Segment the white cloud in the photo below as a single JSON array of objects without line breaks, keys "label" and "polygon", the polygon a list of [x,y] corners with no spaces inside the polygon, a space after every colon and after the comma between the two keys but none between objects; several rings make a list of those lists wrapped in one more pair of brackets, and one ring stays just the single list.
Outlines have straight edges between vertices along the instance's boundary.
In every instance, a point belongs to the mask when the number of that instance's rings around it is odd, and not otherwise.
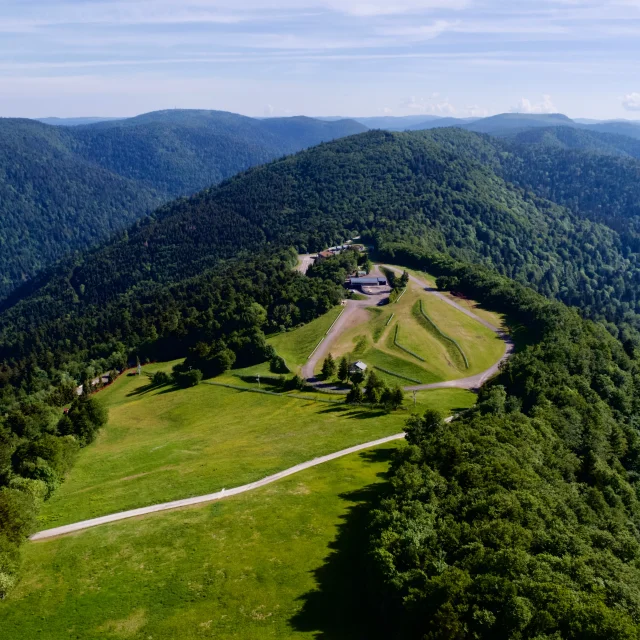
[{"label": "white cloud", "polygon": [[528,98],[521,98],[517,105],[511,108],[511,112],[515,113],[538,114],[556,113],[557,109],[553,103],[550,95],[546,94],[542,96],[542,101],[537,103],[532,103]]},{"label": "white cloud", "polygon": [[385,36],[392,36],[401,37],[413,41],[419,41],[432,39],[451,29],[458,23],[442,20],[438,20],[430,24],[415,26],[384,27],[377,30],[378,33]]},{"label": "white cloud", "polygon": [[452,115],[456,113],[456,108],[449,102],[448,98],[443,98],[437,93],[433,93],[428,99],[411,97],[401,105],[405,109],[419,113],[439,115]]},{"label": "white cloud", "polygon": [[264,115],[268,117],[272,116],[273,115],[275,110],[272,104],[267,104],[264,109]]},{"label": "white cloud", "polygon": [[625,110],[632,111],[640,111],[640,93],[634,92],[625,95],[622,101],[622,104]]}]

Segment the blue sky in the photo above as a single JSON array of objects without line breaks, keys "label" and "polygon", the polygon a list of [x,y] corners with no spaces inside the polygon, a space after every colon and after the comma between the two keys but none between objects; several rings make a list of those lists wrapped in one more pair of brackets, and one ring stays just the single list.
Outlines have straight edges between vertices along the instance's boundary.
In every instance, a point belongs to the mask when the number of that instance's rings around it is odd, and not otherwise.
[{"label": "blue sky", "polygon": [[0,5],[0,116],[125,116],[170,107],[220,109],[252,115],[400,115],[421,114],[479,116],[508,111],[562,112],[575,117],[640,119],[640,0],[170,0],[1,0]]}]

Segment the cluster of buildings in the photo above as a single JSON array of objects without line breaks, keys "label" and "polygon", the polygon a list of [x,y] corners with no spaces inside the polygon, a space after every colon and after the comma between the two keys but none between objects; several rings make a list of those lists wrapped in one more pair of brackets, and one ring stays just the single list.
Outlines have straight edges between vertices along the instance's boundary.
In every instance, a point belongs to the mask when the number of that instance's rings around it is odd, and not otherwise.
[{"label": "cluster of buildings", "polygon": [[345,244],[332,247],[318,253],[316,260],[319,261],[326,259],[339,254],[347,250],[353,250],[359,252],[364,252],[366,249],[364,245],[360,244],[355,244],[352,240],[348,240]]}]

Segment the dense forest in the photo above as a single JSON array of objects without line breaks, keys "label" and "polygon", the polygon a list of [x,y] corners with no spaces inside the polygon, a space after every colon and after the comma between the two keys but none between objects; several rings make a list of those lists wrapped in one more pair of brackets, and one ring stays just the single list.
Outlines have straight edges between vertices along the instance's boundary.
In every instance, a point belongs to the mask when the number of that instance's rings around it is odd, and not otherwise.
[{"label": "dense forest", "polygon": [[[16,546],[31,526],[34,510],[62,478],[78,447],[88,443],[104,417],[82,397],[63,420],[59,408],[72,399],[76,383],[133,361],[184,356],[210,375],[226,367],[271,359],[264,336],[307,322],[339,302],[341,269],[315,268],[306,278],[292,270],[295,252],[314,251],[358,233],[386,260],[435,271],[441,285],[481,300],[526,327],[529,345],[512,358],[495,383],[482,392],[479,405],[444,429],[437,414],[414,419],[408,427],[410,445],[394,463],[390,494],[373,515],[370,552],[380,605],[408,638],[634,638],[639,618],[640,510],[637,497],[640,445],[638,431],[640,273],[635,245],[637,160],[602,151],[535,140],[496,139],[451,128],[432,131],[398,134],[375,131],[329,143],[245,172],[197,195],[163,206],[99,248],[70,256],[20,287],[2,304],[0,317],[0,523],[0,578],[10,585],[17,565]],[[578,306],[590,322],[561,303]]]},{"label": "dense forest", "polygon": [[[640,269],[633,242],[635,218],[631,195],[638,189],[636,160],[573,150],[550,149],[537,160],[536,145],[517,145],[452,128],[396,135],[377,131],[332,142],[238,175],[219,186],[165,206],[101,248],[72,257],[22,287],[6,300],[0,319],[0,352],[5,378],[25,387],[27,363],[37,364],[44,372],[53,372],[74,358],[91,359],[113,341],[123,341],[126,350],[136,347],[143,335],[160,335],[163,320],[146,315],[144,332],[131,331],[132,319],[138,318],[140,301],[168,297],[167,287],[181,285],[230,259],[294,246],[300,252],[320,249],[359,231],[373,244],[394,240],[410,241],[430,251],[445,252],[461,260],[482,263],[545,294],[582,308],[589,317],[609,322],[609,331],[638,346]],[[620,188],[588,179],[588,169],[598,166],[619,178]],[[589,208],[589,192],[593,201],[606,196],[606,217]],[[577,170],[564,175],[572,157]],[[562,201],[562,205],[541,197],[546,194]],[[544,171],[544,162],[557,172]]]},{"label": "dense forest", "polygon": [[443,256],[423,255],[419,250],[397,246],[384,248],[385,257],[439,274],[439,286],[450,287],[507,314],[513,323],[525,325],[531,344],[513,356],[496,379],[481,392],[478,404],[447,425],[435,411],[411,418],[407,426],[408,447],[401,450],[393,463],[388,494],[372,515],[369,555],[376,583],[373,589],[377,603],[386,614],[390,637],[442,639],[488,638],[637,639],[640,622],[640,444],[639,363],[600,325],[581,319],[578,313],[481,267],[462,264]]},{"label": "dense forest", "polygon": [[173,110],[148,114],[134,118],[73,127],[49,126],[36,121],[20,119],[0,119],[0,295],[0,299],[59,258],[76,250],[82,250],[107,239],[173,197],[190,194],[221,181],[240,171],[327,140],[364,131],[366,127],[351,121],[324,122],[308,118],[286,118],[263,121],[222,112]]}]

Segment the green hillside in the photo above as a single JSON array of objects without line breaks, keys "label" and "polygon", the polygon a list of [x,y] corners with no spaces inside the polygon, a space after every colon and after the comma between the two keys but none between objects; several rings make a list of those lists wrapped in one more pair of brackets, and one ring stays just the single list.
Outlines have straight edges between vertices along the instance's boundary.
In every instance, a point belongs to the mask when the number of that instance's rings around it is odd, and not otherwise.
[{"label": "green hillside", "polygon": [[[175,331],[199,291],[213,296],[208,269],[244,254],[241,270],[251,273],[250,261],[257,252],[293,246],[299,251],[314,251],[361,231],[374,245],[409,238],[426,249],[492,266],[502,273],[585,310],[590,316],[618,323],[624,339],[638,342],[640,295],[636,282],[640,276],[634,228],[636,218],[624,203],[637,201],[639,165],[633,160],[562,150],[538,154],[531,145],[514,146],[454,128],[423,132],[394,134],[376,131],[339,140],[247,172],[211,189],[164,207],[114,241],[43,276],[10,300],[0,318],[0,356],[11,376],[33,353],[43,369],[52,369],[50,352],[58,363],[85,349],[91,354],[104,353],[115,340],[127,349]],[[590,219],[597,200],[608,203],[597,211],[608,211],[600,223]],[[569,172],[567,153],[573,154],[584,171]],[[533,194],[533,189],[562,201],[569,209]],[[267,306],[287,317],[285,299],[279,306],[267,300]],[[621,184],[599,185],[609,175]],[[598,167],[601,177],[587,178]],[[149,356],[158,357],[159,352],[150,347]],[[229,274],[238,269],[228,264]],[[167,305],[178,314],[168,314]]]},{"label": "green hillside", "polygon": [[307,117],[258,120],[224,112],[173,110],[148,114],[134,118],[76,126],[52,126],[31,120],[0,119],[0,299],[65,254],[90,247],[107,239],[171,198],[196,192],[248,168],[322,142],[364,131],[366,127],[352,121],[320,122]]}]

